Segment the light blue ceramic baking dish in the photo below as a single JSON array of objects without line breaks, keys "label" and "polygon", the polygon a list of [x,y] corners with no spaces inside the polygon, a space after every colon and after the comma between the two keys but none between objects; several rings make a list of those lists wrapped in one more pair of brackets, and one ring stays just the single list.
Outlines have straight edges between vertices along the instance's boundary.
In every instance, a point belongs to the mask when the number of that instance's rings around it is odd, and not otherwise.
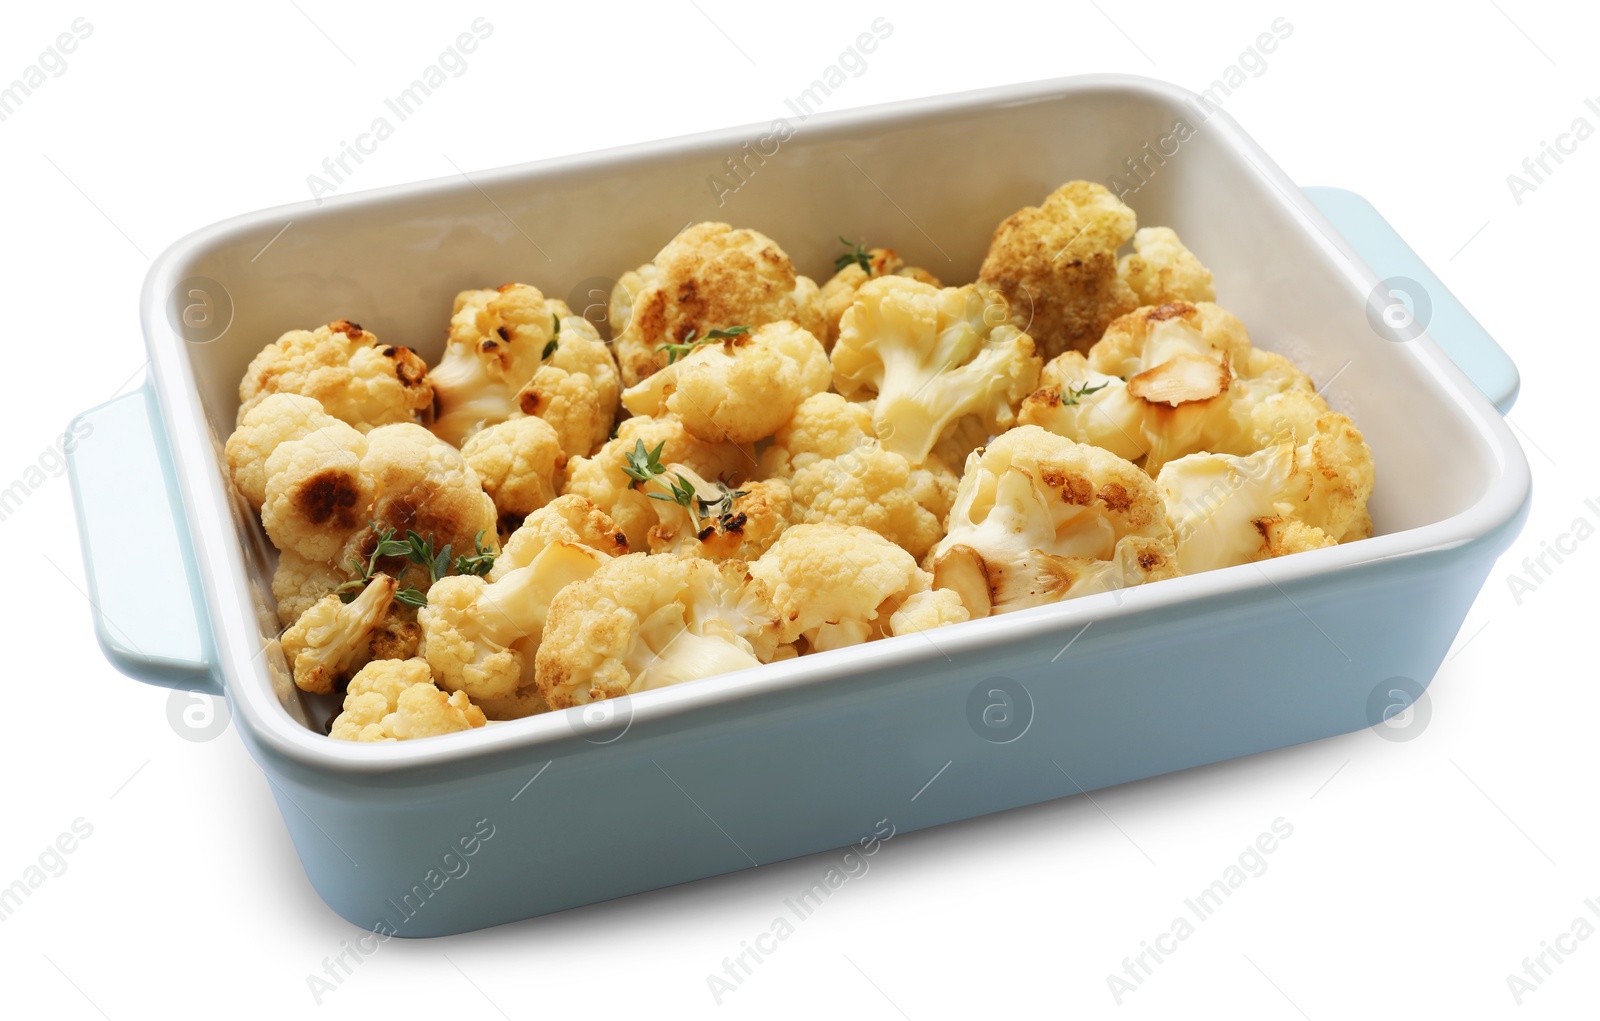
[{"label": "light blue ceramic baking dish", "polygon": [[[141,310],[151,367],[145,388],[84,414],[93,428],[70,462],[99,636],[113,664],[143,681],[221,694],[271,786],[313,886],[340,915],[359,925],[419,937],[472,929],[850,844],[893,826],[903,832],[1368,727],[1431,680],[1494,560],[1521,528],[1531,494],[1528,464],[1500,415],[1518,388],[1511,362],[1368,204],[1347,192],[1297,189],[1229,118],[1176,88],[1143,79],[1089,76],[811,117],[782,140],[769,124],[260,212],[200,231],[168,249],[148,275]],[[437,739],[372,748],[325,739],[288,682],[270,606],[271,550],[219,467],[220,448],[234,421],[237,380],[252,353],[286,329],[347,317],[436,358],[451,297],[460,288],[524,279],[584,307],[690,220],[722,219],[775,236],[813,276],[826,275],[840,232],[890,245],[950,281],[971,279],[997,221],[1077,176],[1112,182],[1147,224],[1172,225],[1216,272],[1220,301],[1243,318],[1258,344],[1292,355],[1363,428],[1377,456],[1376,538],[1332,549],[1136,588],[677,686],[597,707],[591,719],[569,710]],[[143,536],[136,562],[121,536]]]}]

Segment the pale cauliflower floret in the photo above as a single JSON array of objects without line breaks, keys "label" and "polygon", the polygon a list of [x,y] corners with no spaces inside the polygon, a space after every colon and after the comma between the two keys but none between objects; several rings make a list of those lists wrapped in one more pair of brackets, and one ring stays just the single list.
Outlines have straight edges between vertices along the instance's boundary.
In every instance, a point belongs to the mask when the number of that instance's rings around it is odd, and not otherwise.
[{"label": "pale cauliflower floret", "polygon": [[702,441],[689,433],[681,421],[673,417],[633,417],[620,423],[616,438],[607,442],[592,458],[574,457],[568,463],[566,492],[585,498],[610,516],[626,537],[629,548],[640,551],[650,549],[650,530],[663,522],[676,520],[673,503],[651,499],[624,470],[641,443],[648,452],[661,448],[660,463],[684,465],[706,479],[733,478],[747,473],[755,467],[753,456],[735,443]]},{"label": "pale cauliflower floret", "polygon": [[[375,494],[374,479],[363,467],[364,454],[371,451],[371,443],[351,426],[341,423],[278,444],[267,458],[261,517],[267,535],[279,549],[297,554],[311,561],[333,562],[346,542],[369,521]],[[418,426],[387,426],[379,429],[422,428]]]},{"label": "pale cauliflower floret", "polygon": [[506,699],[534,686],[535,657],[553,597],[566,586],[590,577],[606,558],[585,546],[558,542],[547,547],[527,566],[510,571],[492,584],[470,574],[441,578],[428,592],[428,604],[417,612],[423,635],[422,652],[440,685],[448,690],[466,692],[474,701]]},{"label": "pale cauliflower floret", "polygon": [[996,230],[979,274],[979,284],[996,292],[1008,305],[1015,321],[1030,333],[1044,358],[1052,358],[1067,350],[1085,351],[1098,340],[1109,322],[1140,304],[1131,288],[1118,274],[1116,251],[1135,235],[1136,214],[1101,185],[1073,180],[1053,192],[1039,207],[1025,207],[1004,220]]},{"label": "pale cauliflower floret", "polygon": [[375,335],[344,319],[311,331],[294,329],[267,346],[251,361],[240,384],[238,422],[243,423],[249,412],[273,393],[292,393],[318,400],[324,412],[364,432],[378,425],[414,421],[431,410],[433,397],[424,360],[407,348],[378,344]]},{"label": "pale cauliflower floret", "polygon": [[526,516],[554,499],[563,477],[566,462],[555,429],[539,418],[519,418],[488,427],[472,435],[461,448],[461,455],[477,475],[484,491],[492,500],[497,512],[501,535],[509,535]]},{"label": "pale cauliflower floret", "polygon": [[341,420],[327,414],[315,399],[291,393],[268,394],[243,416],[238,427],[228,438],[225,448],[226,461],[235,485],[258,512],[264,500],[267,477],[266,462],[274,450],[282,443],[303,438],[310,433],[325,430],[358,455],[365,451],[365,443],[359,432]]},{"label": "pale cauliflower floret", "polygon": [[623,393],[623,403],[634,415],[655,416],[668,411],[682,420],[690,434],[704,440],[749,444],[773,434],[806,398],[829,389],[832,368],[822,346],[812,334],[790,321],[781,321],[699,345]]},{"label": "pale cauliflower floret", "polygon": [[943,588],[931,588],[911,594],[890,617],[890,632],[897,636],[926,631],[946,625],[964,622],[971,618],[958,592]]},{"label": "pale cauliflower floret", "polygon": [[[392,529],[398,539],[412,531],[433,542],[436,552],[450,545],[454,555],[473,553],[480,538],[485,548],[498,551],[495,502],[484,492],[478,476],[458,450],[419,425],[399,425],[377,428],[367,435],[368,449],[360,464],[364,475],[371,479],[376,494],[364,523],[375,522],[379,529]],[[405,584],[425,591],[430,580],[425,569],[397,558],[380,558],[379,569],[391,572]],[[370,528],[354,533],[341,551],[336,562],[365,561],[377,544],[377,534]]]},{"label": "pale cauliflower floret", "polygon": [[607,440],[617,414],[621,389],[619,372],[609,346],[602,340],[592,324],[584,316],[570,315],[561,318],[553,353],[516,394],[512,420],[524,415],[542,418],[556,430],[561,448],[568,456],[587,455],[598,449]]},{"label": "pale cauliflower floret", "polygon": [[282,650],[292,670],[296,685],[303,690],[315,693],[328,693],[334,684],[356,668],[357,660],[368,650],[368,635],[383,622],[398,587],[394,579],[382,574],[375,576],[355,599],[346,605],[337,595],[327,595],[310,607],[281,637]]},{"label": "pale cauliflower floret", "polygon": [[483,727],[487,722],[484,713],[461,692],[446,694],[433,685],[426,661],[417,658],[376,660],[366,665],[351,679],[340,715],[334,720],[330,734],[334,739],[363,742],[395,741],[428,737]]},{"label": "pale cauliflower floret", "polygon": [[1134,253],[1122,257],[1118,264],[1118,275],[1128,284],[1141,306],[1155,306],[1175,301],[1198,302],[1215,300],[1212,274],[1182,242],[1174,230],[1164,227],[1140,228],[1133,236]]},{"label": "pale cauliflower floret", "polygon": [[867,266],[862,265],[859,257],[844,264],[820,289],[826,333],[818,337],[829,349],[837,339],[842,316],[854,302],[860,287],[870,279],[883,276],[903,276],[937,287],[943,286],[938,278],[923,269],[906,266],[896,252],[890,249],[874,248],[863,252]]},{"label": "pale cauliflower floret", "polygon": [[495,289],[461,291],[455,298],[445,353],[428,375],[435,395],[436,415],[432,430],[445,440],[458,446],[476,430],[508,419],[518,407],[517,394],[558,347],[557,328],[582,317],[573,317],[564,302],[547,298],[534,286],[512,282]]},{"label": "pale cauliflower floret", "polygon": [[900,276],[870,280],[860,288],[854,305],[844,314],[839,338],[831,353],[834,387],[847,399],[873,399],[873,429],[886,448],[920,465],[947,429],[966,415],[979,415],[991,432],[1002,432],[1015,422],[1015,408],[1036,386],[1040,365],[1029,336],[1005,322],[1005,309],[986,302],[975,286],[938,289]]},{"label": "pale cauliflower floret", "polygon": [[830,392],[809,397],[764,453],[761,464],[763,474],[789,480],[792,499],[791,516],[796,523],[857,525],[872,529],[920,559],[943,534],[943,523],[953,501],[958,479],[938,458],[930,455],[921,467],[913,468],[905,457],[885,449],[871,434],[870,410]]},{"label": "pale cauliflower floret", "polygon": [[350,574],[327,562],[310,560],[291,551],[280,551],[272,583],[272,592],[275,600],[280,624],[285,627],[293,624],[305,611],[351,578]]},{"label": "pale cauliflower floret", "polygon": [[612,291],[609,314],[615,352],[625,385],[632,386],[667,364],[663,345],[709,335],[710,331],[742,325],[753,328],[782,320],[792,320],[815,337],[824,333],[820,294],[813,280],[797,274],[788,256],[774,241],[757,231],[731,228],[728,224],[708,222],[689,226],[663,248],[650,263],[623,275]]},{"label": "pale cauliflower floret", "polygon": [[564,494],[529,515],[505,543],[488,574],[490,581],[496,581],[511,571],[527,565],[550,544],[558,542],[581,544],[607,556],[620,556],[629,552],[626,537],[608,515],[588,500],[575,494]]},{"label": "pale cauliflower floret", "polygon": [[1103,450],[1063,439],[1036,426],[1021,426],[1002,435],[969,460],[950,518],[948,534],[930,553],[936,585],[957,591],[972,617],[985,616],[1175,576],[1173,539],[1159,491],[1153,481],[1134,465]]},{"label": "pale cauliflower floret", "polygon": [[537,659],[537,680],[548,704],[559,709],[760,665],[778,655],[778,623],[763,584],[748,577],[746,564],[738,561],[719,562],[673,554],[633,554],[605,562],[591,578],[563,589],[553,601]]},{"label": "pale cauliflower floret", "polygon": [[[1271,441],[1258,438],[1259,406],[1286,393],[1302,393],[1324,413],[1327,406],[1313,393],[1310,380],[1282,356],[1253,347],[1243,324],[1216,304],[1175,302],[1141,309],[1115,320],[1086,357],[1071,351],[1050,362],[1041,376],[1041,387],[1025,400],[1018,419],[1077,441],[1100,446],[1130,460],[1143,460],[1143,467],[1154,476],[1168,460],[1201,451],[1247,454]],[[1273,403],[1281,414],[1289,406]]]},{"label": "pale cauliflower floret", "polygon": [[928,578],[910,554],[874,531],[853,525],[817,524],[793,526],[749,568],[750,575],[765,584],[781,625],[779,640],[788,644],[803,637],[813,652],[853,645],[888,635],[891,616],[913,592],[928,589]]},{"label": "pale cauliflower floret", "polygon": [[1333,412],[1319,418],[1311,435],[1297,446],[1291,441],[1270,446],[1247,456],[1198,453],[1168,463],[1157,477],[1176,536],[1179,567],[1188,573],[1241,564],[1370,536],[1372,523],[1365,507],[1374,485],[1371,452],[1349,419]]}]

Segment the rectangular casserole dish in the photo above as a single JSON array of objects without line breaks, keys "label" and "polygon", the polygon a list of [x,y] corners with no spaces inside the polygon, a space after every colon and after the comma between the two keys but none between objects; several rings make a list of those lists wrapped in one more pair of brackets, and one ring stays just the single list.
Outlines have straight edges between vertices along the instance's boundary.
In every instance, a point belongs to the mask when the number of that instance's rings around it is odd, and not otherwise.
[{"label": "rectangular casserole dish", "polygon": [[[1344,191],[1301,192],[1228,118],[1185,91],[1147,79],[1092,75],[811,117],[773,151],[768,124],[257,212],[192,234],[160,256],[144,284],[141,321],[152,364],[145,387],[86,413],[71,470],[98,637],[112,663],[141,680],[224,696],[239,734],[267,777],[312,884],[335,911],[357,925],[412,937],[455,933],[850,844],[886,823],[903,832],[1368,727],[1418,696],[1434,674],[1494,561],[1520,530],[1531,497],[1528,463],[1499,414],[1518,388],[1512,364],[1368,204]],[[827,277],[840,232],[891,247],[950,282],[972,280],[997,222],[1071,178],[1112,183],[1147,225],[1171,225],[1216,273],[1219,301],[1245,321],[1258,345],[1291,355],[1363,429],[1377,460],[1374,539],[992,618],[425,741],[358,747],[315,733],[278,650],[269,584],[275,555],[221,467],[221,446],[234,424],[237,382],[252,354],[284,331],[346,317],[435,361],[455,292],[520,279],[585,308],[690,221],[717,219],[769,233],[816,279]],[[473,841],[475,878],[435,885],[442,856],[492,827],[493,839]],[[134,561],[119,541],[132,525],[151,542]]]}]

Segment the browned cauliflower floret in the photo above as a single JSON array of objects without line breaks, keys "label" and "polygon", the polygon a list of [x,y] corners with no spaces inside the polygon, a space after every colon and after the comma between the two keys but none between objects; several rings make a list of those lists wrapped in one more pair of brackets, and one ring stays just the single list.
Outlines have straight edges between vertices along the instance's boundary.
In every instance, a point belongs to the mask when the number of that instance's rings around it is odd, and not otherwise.
[{"label": "browned cauliflower floret", "polygon": [[477,475],[485,493],[491,497],[498,515],[499,533],[506,537],[517,528],[526,516],[554,499],[562,481],[566,462],[555,429],[539,418],[518,418],[488,427],[472,435],[461,448],[462,457]]},{"label": "browned cauliflower floret", "polygon": [[566,492],[585,498],[610,516],[626,537],[629,549],[640,551],[651,549],[650,530],[662,523],[678,523],[677,508],[668,500],[653,499],[642,489],[643,482],[627,472],[640,447],[657,455],[656,459],[661,465],[680,464],[707,480],[730,479],[747,474],[756,466],[752,454],[733,443],[703,441],[690,434],[681,421],[673,417],[637,417],[624,420],[619,426],[616,438],[607,442],[592,458],[574,457],[568,463]]},{"label": "browned cauliflower floret", "polygon": [[842,316],[854,302],[860,287],[870,279],[883,276],[903,276],[937,287],[942,287],[940,280],[932,274],[920,268],[907,266],[894,250],[878,248],[867,250],[857,244],[851,253],[836,260],[837,272],[820,289],[826,335],[817,336],[829,349],[837,339]]},{"label": "browned cauliflower floret", "polygon": [[840,336],[831,353],[834,388],[848,400],[873,400],[873,428],[884,447],[920,466],[943,434],[965,416],[978,415],[991,432],[1000,433],[1015,423],[1015,407],[1036,387],[1040,366],[1031,338],[1007,322],[1004,307],[985,302],[975,286],[939,289],[904,277],[878,277],[864,284],[841,322]]},{"label": "browned cauliflower floret", "polygon": [[553,600],[537,657],[537,680],[550,706],[562,708],[733,671],[771,661],[777,653],[779,625],[763,584],[748,577],[746,563],[667,554],[633,554],[606,561],[590,579],[565,587]]},{"label": "browned cauliflower floret", "polygon": [[[546,297],[535,287],[514,282],[493,290],[466,290],[456,296],[445,353],[429,375],[436,397],[435,433],[458,446],[472,433],[522,413],[547,419],[572,449],[562,448],[569,455],[586,453],[608,433],[616,409],[619,386],[611,355],[588,320],[572,314],[563,301]],[[562,377],[547,373],[541,386],[523,394],[542,366],[560,370]],[[561,392],[560,403],[541,394]]]},{"label": "browned cauliflower floret", "polygon": [[788,644],[804,638],[810,651],[823,651],[869,641],[889,634],[891,617],[914,593],[928,590],[931,581],[908,552],[871,530],[851,525],[817,524],[793,526],[748,569],[751,576],[765,584],[780,623],[779,640]]},{"label": "browned cauliflower floret", "polygon": [[972,617],[981,617],[1177,575],[1172,535],[1159,489],[1138,467],[1101,449],[1063,439],[1036,426],[1018,426],[970,458],[950,518],[949,534],[930,553],[936,585],[957,591]]},{"label": "browned cauliflower floret", "polygon": [[[496,508],[484,490],[476,473],[457,449],[419,425],[397,425],[378,428],[367,434],[368,452],[361,460],[361,471],[371,482],[375,496],[362,524],[375,523],[377,527],[357,530],[348,538],[338,556],[336,563],[366,562],[378,543],[379,532],[390,530],[403,539],[410,531],[431,542],[437,552],[450,545],[454,554],[472,553],[480,542],[489,550],[498,551]],[[426,569],[399,556],[384,556],[377,560],[377,569],[393,574],[403,584],[425,592],[431,579]]]},{"label": "browned cauliflower floret", "polygon": [[1067,350],[1088,350],[1112,320],[1138,306],[1138,299],[1118,273],[1116,251],[1135,235],[1136,214],[1100,184],[1073,180],[1051,193],[1040,207],[1025,207],[1003,221],[996,230],[979,275],[979,282],[1008,302],[1013,319],[1030,333],[1044,358],[1052,358]]},{"label": "browned cauliflower floret", "polygon": [[647,495],[673,496],[672,502],[661,501],[660,521],[648,531],[649,553],[669,552],[691,554],[718,560],[751,560],[763,554],[792,523],[792,496],[789,484],[781,479],[746,481],[733,486],[720,482],[709,482],[683,465],[667,464],[662,474],[639,488]]},{"label": "browned cauliflower floret", "polygon": [[768,477],[788,479],[792,498],[791,516],[795,523],[857,525],[871,529],[899,545],[919,560],[943,534],[943,523],[953,501],[958,479],[940,460],[930,455],[922,466],[913,468],[907,458],[886,449],[871,433],[870,409],[832,393],[823,393],[806,400],[764,453],[760,467]]},{"label": "browned cauliflower floret", "polygon": [[1208,302],[1215,300],[1212,274],[1181,241],[1175,231],[1165,226],[1139,229],[1133,236],[1134,253],[1122,257],[1118,264],[1118,275],[1130,286],[1140,306],[1157,306],[1177,301]]},{"label": "browned cauliflower floret", "polygon": [[1157,478],[1176,537],[1179,568],[1190,573],[1251,562],[1370,536],[1372,525],[1366,507],[1374,482],[1371,452],[1351,421],[1341,414],[1330,413],[1319,417],[1307,438],[1297,446],[1293,441],[1279,443],[1245,456],[1210,453],[1196,453],[1165,464]]},{"label": "browned cauliflower floret", "polygon": [[486,710],[491,703],[517,704],[538,710],[527,696],[535,690],[535,658],[553,597],[567,585],[589,578],[608,558],[582,545],[559,542],[547,546],[526,566],[509,571],[492,583],[471,575],[450,576],[435,582],[417,616],[423,632],[422,652],[439,684],[447,690],[463,691]]},{"label": "browned cauliflower floret", "polygon": [[433,397],[425,362],[408,348],[378,345],[376,337],[350,321],[340,320],[312,331],[294,329],[265,347],[251,362],[240,384],[238,421],[242,424],[252,409],[272,393],[295,393],[318,400],[323,411],[364,432],[378,425],[415,421],[432,408]]},{"label": "browned cauliflower floret", "polygon": [[379,742],[422,738],[483,727],[487,722],[484,714],[462,691],[447,695],[433,684],[426,661],[415,658],[378,660],[368,663],[351,679],[340,715],[334,720],[330,734],[334,739],[363,742]]},{"label": "browned cauliflower floret", "polygon": [[588,500],[575,494],[565,494],[529,515],[505,543],[488,574],[490,581],[497,580],[514,569],[526,566],[549,545],[558,542],[581,544],[607,556],[620,556],[629,552],[626,538],[609,516]]},{"label": "browned cauliflower floret", "polygon": [[813,280],[797,274],[787,254],[774,241],[759,232],[708,221],[688,227],[662,249],[652,262],[622,276],[612,291],[609,315],[616,356],[625,385],[632,386],[667,364],[665,345],[707,336],[713,331],[739,326],[754,327],[790,319],[816,337],[824,333],[820,295]]},{"label": "browned cauliflower floret", "polygon": [[340,445],[347,447],[358,456],[366,451],[364,438],[348,424],[324,412],[320,403],[314,399],[291,393],[268,394],[243,416],[225,445],[225,456],[234,484],[258,512],[264,500],[267,477],[266,463],[273,451],[282,443],[303,438],[312,432],[325,431]]},{"label": "browned cauliflower floret", "polygon": [[1139,309],[1114,321],[1087,357],[1071,351],[1052,361],[1041,375],[1041,387],[1024,402],[1019,418],[1071,439],[1102,447],[1130,460],[1139,460],[1152,476],[1169,460],[1199,451],[1247,454],[1272,441],[1258,437],[1273,416],[1260,410],[1265,402],[1281,417],[1291,406],[1272,399],[1288,393],[1305,394],[1294,406],[1310,401],[1326,412],[1326,406],[1312,391],[1311,381],[1282,356],[1253,347],[1240,320],[1213,303],[1175,303]]},{"label": "browned cauliflower floret", "polygon": [[296,685],[306,691],[323,694],[331,691],[336,683],[352,673],[369,649],[368,636],[381,625],[389,611],[397,586],[395,580],[380,573],[351,602],[345,603],[336,595],[327,595],[306,610],[281,638],[282,650],[291,667]]},{"label": "browned cauliflower floret", "polygon": [[[371,442],[352,427],[343,424],[319,429],[276,445],[265,462],[265,483],[261,512],[263,525],[269,538],[281,550],[295,553],[311,561],[334,562],[342,546],[369,521],[376,489],[371,475],[363,466],[363,457],[371,451]],[[418,426],[386,426],[379,429],[422,429]]]},{"label": "browned cauliflower floret", "polygon": [[829,388],[832,370],[826,352],[814,336],[791,321],[779,321],[750,330],[728,331],[729,335],[702,343],[623,393],[623,403],[634,415],[655,416],[670,412],[683,421],[686,429],[698,439],[747,444],[770,436],[789,419],[802,401]]}]

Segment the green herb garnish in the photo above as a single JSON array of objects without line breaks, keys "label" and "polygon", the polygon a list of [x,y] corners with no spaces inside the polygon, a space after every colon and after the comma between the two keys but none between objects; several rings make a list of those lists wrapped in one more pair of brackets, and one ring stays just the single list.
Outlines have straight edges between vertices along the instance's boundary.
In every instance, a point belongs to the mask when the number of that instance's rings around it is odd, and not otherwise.
[{"label": "green herb garnish", "polygon": [[1109,386],[1109,382],[1091,386],[1087,382],[1078,388],[1069,387],[1063,390],[1061,395],[1063,406],[1075,406],[1080,403],[1080,399],[1098,392]]},{"label": "green herb garnish", "polygon": [[653,451],[647,451],[641,439],[636,441],[635,449],[626,453],[622,470],[632,481],[631,488],[637,488],[641,484],[647,483],[664,473],[665,469],[660,460],[665,441],[658,444]]},{"label": "green herb garnish", "polygon": [[836,272],[841,271],[853,263],[860,266],[868,275],[872,275],[872,264],[871,257],[865,248],[863,242],[853,242],[840,235],[839,240],[850,250],[837,257],[835,261]]},{"label": "green herb garnish", "polygon": [[727,340],[742,336],[749,332],[749,326],[738,325],[723,329],[713,329],[703,337],[697,338],[694,328],[679,343],[669,343],[663,346],[668,353],[668,365],[672,364],[700,345],[716,340]]}]

